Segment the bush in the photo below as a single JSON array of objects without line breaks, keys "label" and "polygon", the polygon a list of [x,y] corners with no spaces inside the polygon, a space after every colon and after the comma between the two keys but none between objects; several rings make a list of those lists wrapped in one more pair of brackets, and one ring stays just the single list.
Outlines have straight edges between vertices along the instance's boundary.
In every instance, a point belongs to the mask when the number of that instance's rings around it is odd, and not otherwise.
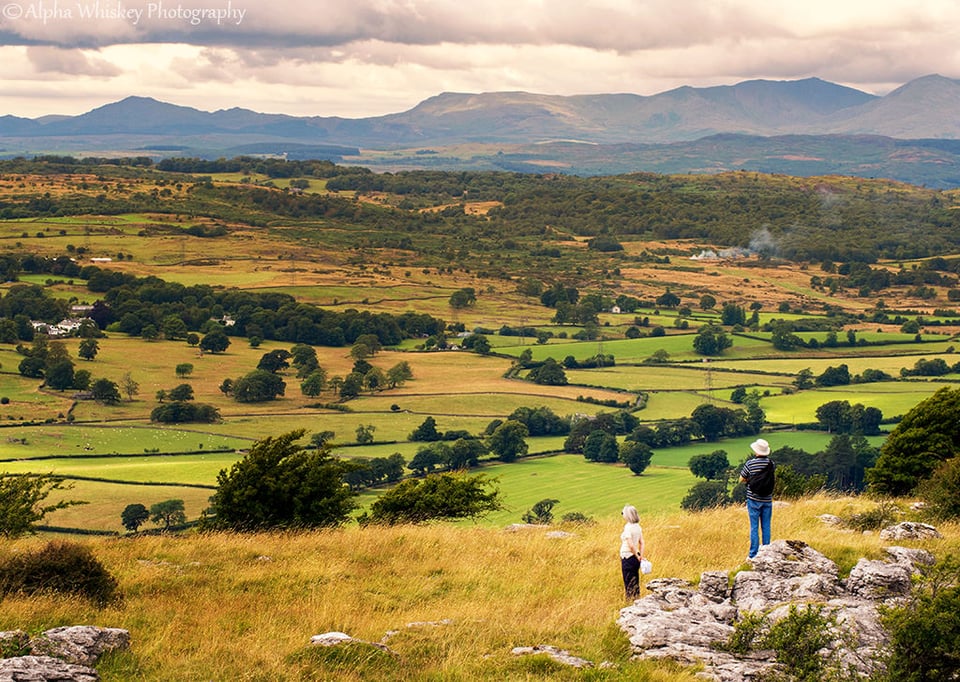
[{"label": "bush", "polygon": [[920,682],[928,680],[954,680],[960,678],[960,562],[951,554],[931,568],[922,568],[923,576],[906,603],[894,608],[881,609],[881,622],[891,636],[886,658],[887,679],[902,682]]},{"label": "bush", "polygon": [[954,457],[940,465],[929,479],[921,483],[918,489],[919,496],[926,502],[927,506],[923,513],[936,520],[950,520],[960,518],[960,458]]},{"label": "bush", "polygon": [[896,522],[902,512],[896,504],[886,500],[879,503],[874,509],[850,515],[842,518],[845,526],[860,531],[876,531]]},{"label": "bush", "polygon": [[688,511],[698,511],[720,507],[728,505],[730,501],[726,488],[726,484],[722,481],[700,481],[692,487],[681,503],[681,508]]},{"label": "bush", "polygon": [[121,599],[117,581],[95,557],[89,548],[80,544],[61,541],[53,541],[37,551],[19,554],[7,557],[0,561],[0,596],[17,594],[28,595],[47,592],[63,593],[86,598],[102,606]]},{"label": "bush", "polygon": [[361,518],[361,523],[382,523],[390,525],[402,523],[420,523],[438,519],[448,519],[477,518],[491,511],[495,511],[503,508],[498,490],[481,474],[473,476],[459,476],[448,474],[428,475],[422,480],[408,479],[385,493],[372,504],[369,515]]}]

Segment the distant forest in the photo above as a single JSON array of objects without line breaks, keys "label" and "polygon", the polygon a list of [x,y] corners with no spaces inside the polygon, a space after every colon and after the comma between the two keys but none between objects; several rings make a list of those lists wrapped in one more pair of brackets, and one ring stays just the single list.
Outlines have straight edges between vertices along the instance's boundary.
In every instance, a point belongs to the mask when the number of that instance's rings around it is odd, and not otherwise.
[{"label": "distant forest", "polygon": [[[184,213],[269,227],[281,220],[321,221],[371,228],[365,246],[421,249],[426,235],[457,239],[480,251],[510,250],[518,239],[533,238],[542,246],[544,236],[611,237],[622,241],[697,238],[720,246],[750,248],[768,256],[797,261],[873,262],[880,258],[903,259],[953,254],[960,251],[960,201],[955,193],[915,187],[889,181],[841,177],[802,178],[742,172],[708,175],[667,176],[647,173],[600,177],[494,172],[415,171],[377,174],[363,168],[340,166],[327,161],[290,161],[244,157],[217,160],[169,159],[155,163],[146,157],[118,160],[41,157],[0,162],[0,174],[93,174],[99,177],[149,177],[158,183],[190,185],[187,199],[162,191],[123,194],[76,189],[56,196],[29,190],[0,202],[0,219],[148,211]],[[213,183],[208,175],[226,172],[265,175],[269,178],[314,178],[336,194],[297,193],[258,185]],[[487,213],[474,215],[463,210],[468,202],[497,202]],[[391,197],[383,205],[357,200],[353,195],[377,192]],[[419,209],[444,207],[427,213]]]}]

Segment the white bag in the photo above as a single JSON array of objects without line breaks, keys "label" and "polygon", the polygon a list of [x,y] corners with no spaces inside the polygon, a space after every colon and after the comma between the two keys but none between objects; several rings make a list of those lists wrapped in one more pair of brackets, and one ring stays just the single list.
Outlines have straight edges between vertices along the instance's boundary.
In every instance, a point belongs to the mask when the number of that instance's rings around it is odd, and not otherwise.
[{"label": "white bag", "polygon": [[640,572],[643,574],[650,574],[652,571],[652,563],[646,559],[642,559],[640,565]]}]

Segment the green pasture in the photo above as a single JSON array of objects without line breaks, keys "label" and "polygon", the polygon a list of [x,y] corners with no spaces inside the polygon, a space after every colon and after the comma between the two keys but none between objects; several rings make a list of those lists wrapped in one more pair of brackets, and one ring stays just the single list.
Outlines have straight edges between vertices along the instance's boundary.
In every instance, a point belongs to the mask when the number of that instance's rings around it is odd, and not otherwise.
[{"label": "green pasture", "polygon": [[689,416],[696,407],[710,400],[709,394],[692,391],[663,391],[663,392],[650,392],[645,408],[635,414],[642,422],[672,419]]},{"label": "green pasture", "polygon": [[683,497],[697,479],[687,470],[651,466],[640,476],[633,475],[624,465],[591,463],[579,455],[564,454],[525,459],[509,464],[499,464],[482,467],[481,472],[496,481],[507,509],[489,515],[479,522],[484,525],[499,526],[522,522],[522,515],[540,500],[549,498],[559,500],[553,510],[557,520],[565,513],[580,512],[595,518],[619,512],[625,504],[634,504],[642,516],[676,512]]},{"label": "green pasture", "polygon": [[[9,399],[8,404],[0,404],[0,428],[26,420],[35,421],[63,418],[69,409],[72,402],[68,395],[55,392],[43,392],[38,389],[38,380],[30,379],[11,373],[23,357],[13,352],[7,352],[6,348],[0,346],[0,363],[6,371],[0,372],[0,398],[5,397]],[[5,438],[0,430],[0,449]]]},{"label": "green pasture", "polygon": [[748,371],[735,372],[729,371],[712,371],[712,365],[702,363],[679,366],[655,364],[610,367],[584,370],[565,370],[569,383],[634,391],[680,390],[704,390],[711,387],[718,388],[741,386],[745,385],[788,386],[792,384],[792,377],[752,373]]},{"label": "green pasture", "polygon": [[54,473],[58,475],[101,478],[132,483],[167,483],[216,485],[216,478],[219,471],[230,466],[243,456],[234,452],[205,454],[136,456],[122,457],[85,458],[72,457],[56,459],[0,462],[0,470],[9,473]]},{"label": "green pasture", "polygon": [[918,403],[927,398],[946,384],[938,382],[912,381],[910,382],[881,382],[824,388],[813,391],[802,391],[788,395],[779,395],[761,398],[761,406],[765,413],[768,422],[785,424],[808,423],[816,421],[816,409],[822,404],[836,400],[845,400],[853,404],[860,403],[867,407],[874,407],[881,410],[885,419],[905,414]]},{"label": "green pasture", "polygon": [[815,376],[821,374],[829,367],[836,367],[845,363],[852,375],[861,374],[868,369],[882,370],[894,377],[900,377],[900,368],[912,368],[919,359],[928,359],[941,358],[949,365],[956,363],[960,358],[955,354],[931,352],[927,353],[921,352],[909,355],[867,355],[865,350],[859,356],[816,357],[804,356],[769,358],[761,360],[739,361],[721,359],[711,360],[710,365],[714,368],[768,372],[795,375],[802,369],[809,368]]},{"label": "green pasture", "polygon": [[[564,398],[534,392],[542,387],[529,383],[530,393],[468,393],[441,395],[389,395],[364,397],[362,401],[364,411],[381,412],[389,412],[392,405],[420,416],[421,420],[427,415],[431,415],[440,420],[442,415],[455,414],[462,417],[504,418],[520,407],[548,407],[556,414],[563,416],[575,413],[592,414],[608,408],[570,398]],[[626,400],[631,396],[622,396]]]},{"label": "green pasture", "polygon": [[[57,492],[49,497],[50,502],[65,499],[84,501],[88,504],[70,507],[50,513],[42,520],[45,525],[93,530],[124,532],[120,517],[126,505],[140,503],[149,508],[156,503],[171,499],[183,499],[187,520],[196,520],[209,505],[209,498],[214,491],[210,489],[176,486],[157,486],[129,485],[89,481],[72,481],[72,489]],[[157,528],[155,524],[148,521],[141,529]]]},{"label": "green pasture", "polygon": [[0,459],[17,459],[55,455],[60,456],[108,454],[126,454],[139,455],[151,449],[166,453],[200,450],[233,449],[249,447],[251,441],[228,434],[219,434],[184,427],[174,428],[156,426],[56,424],[21,426],[0,431]]},{"label": "green pasture", "polygon": [[[709,454],[717,450],[726,451],[730,465],[735,466],[749,457],[749,446],[758,436],[741,437],[724,439],[714,442],[698,441],[682,446],[654,450],[651,466],[687,468],[691,457],[702,454]],[[776,431],[764,433],[759,436],[767,440],[773,450],[786,446],[803,450],[811,454],[824,450],[833,436],[827,433],[816,431]],[[866,438],[874,447],[880,447],[887,436],[876,436]]]}]

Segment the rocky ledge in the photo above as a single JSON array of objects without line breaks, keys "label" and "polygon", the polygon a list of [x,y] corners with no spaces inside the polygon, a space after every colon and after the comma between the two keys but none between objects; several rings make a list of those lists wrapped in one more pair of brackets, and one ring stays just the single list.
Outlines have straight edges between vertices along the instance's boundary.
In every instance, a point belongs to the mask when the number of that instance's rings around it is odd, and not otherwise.
[{"label": "rocky ledge", "polygon": [[0,632],[0,648],[4,656],[0,661],[0,682],[94,682],[100,679],[94,667],[101,656],[109,651],[124,650],[129,647],[129,632],[123,629],[88,626],[69,626],[52,629],[32,638],[21,630]]},{"label": "rocky ledge", "polygon": [[635,657],[672,659],[685,664],[701,664],[704,668],[703,678],[724,682],[740,682],[776,676],[777,665],[773,651],[737,655],[718,648],[728,642],[737,622],[748,615],[761,615],[769,625],[788,615],[791,605],[821,604],[825,615],[834,618],[840,630],[826,654],[833,656],[845,667],[867,677],[877,667],[878,653],[889,640],[880,624],[877,607],[881,604],[895,604],[911,591],[911,577],[920,565],[934,562],[929,552],[901,547],[886,547],[887,561],[860,559],[846,579],[840,579],[837,564],[801,541],[779,540],[763,547],[751,561],[753,570],[738,572],[731,582],[726,572],[703,572],[698,588],[678,578],[654,579],[645,587],[652,593],[621,610],[617,623],[628,634]]}]

